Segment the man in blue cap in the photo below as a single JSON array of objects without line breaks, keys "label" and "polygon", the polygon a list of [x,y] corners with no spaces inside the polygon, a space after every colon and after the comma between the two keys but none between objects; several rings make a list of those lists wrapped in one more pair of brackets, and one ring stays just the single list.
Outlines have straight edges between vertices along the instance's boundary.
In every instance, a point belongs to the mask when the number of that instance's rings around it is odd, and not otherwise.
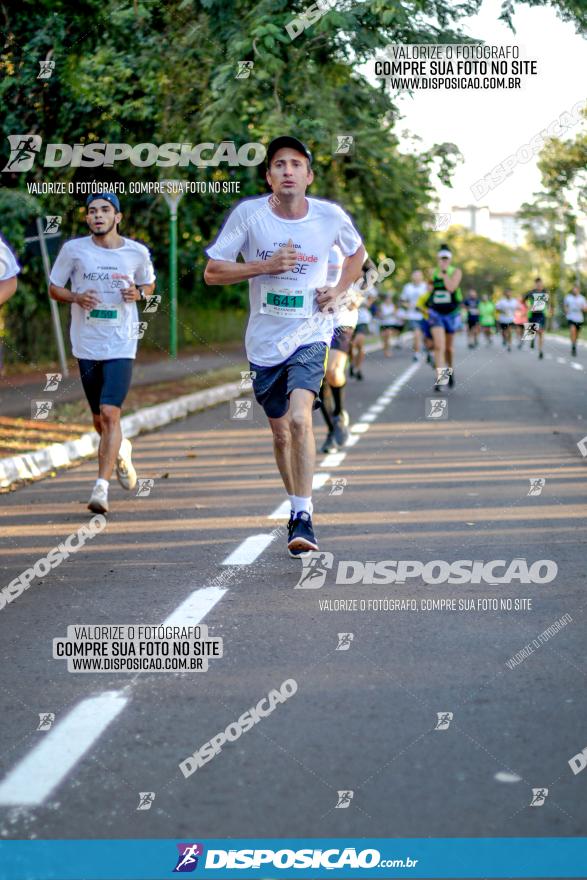
[{"label": "man in blue cap", "polygon": [[136,473],[132,464],[130,440],[122,438],[120,420],[122,406],[130,386],[138,339],[142,335],[136,302],[148,300],[153,293],[155,277],[148,248],[141,244],[118,234],[118,226],[122,219],[119,201],[115,193],[104,191],[88,197],[86,204],[86,220],[92,235],[65,242],[50,274],[50,296],[57,301],[70,303],[72,311],[70,333],[73,354],[78,360],[82,384],[93,415],[94,426],[100,437],[98,456],[99,474],[88,504],[90,511],[103,514],[108,512],[108,485],[115,466],[120,484],[128,491],[136,486]]}]

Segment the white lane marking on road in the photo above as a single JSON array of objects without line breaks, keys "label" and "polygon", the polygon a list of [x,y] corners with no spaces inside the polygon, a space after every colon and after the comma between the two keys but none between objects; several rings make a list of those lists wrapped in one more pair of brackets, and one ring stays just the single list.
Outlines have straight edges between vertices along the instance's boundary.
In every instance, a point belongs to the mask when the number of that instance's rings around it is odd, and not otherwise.
[{"label": "white lane marking on road", "polygon": [[547,358],[545,359],[553,359],[553,357],[550,353],[546,353],[545,357]]},{"label": "white lane marking on road", "polygon": [[373,413],[378,414],[384,411],[385,407],[384,405],[376,404],[375,404],[370,407],[369,413]]},{"label": "white lane marking on road", "polygon": [[330,478],[330,474],[326,473],[316,473],[313,477],[313,481],[312,486],[313,490],[318,490],[326,484]]},{"label": "white lane marking on road", "polygon": [[289,499],[285,499],[268,517],[270,519],[288,519],[290,515],[291,507]]},{"label": "white lane marking on road", "polygon": [[521,781],[522,777],[514,773],[504,771],[500,771],[494,774],[494,780],[505,783],[515,783]]},{"label": "white lane marking on road", "polygon": [[274,534],[258,534],[247,537],[221,564],[224,565],[248,565],[255,561],[260,554],[264,551],[275,538]]},{"label": "white lane marking on road", "polygon": [[[288,499],[285,499],[272,513],[268,515],[268,519],[289,519],[291,507]],[[327,483],[330,478],[330,474],[326,473],[316,473],[313,477],[312,489],[316,491],[320,489]]]},{"label": "white lane marking on road", "polygon": [[350,430],[352,434],[362,434],[366,433],[369,429],[370,425],[363,422],[358,422],[352,426]]},{"label": "white lane marking on road", "polygon": [[227,591],[226,589],[214,586],[210,586],[196,590],[190,595],[164,620],[162,625],[171,625],[194,626],[200,623],[206,615],[220,600]]},{"label": "white lane marking on road", "polygon": [[326,455],[320,464],[318,468],[331,468],[338,467],[346,457],[346,452],[338,452]]},{"label": "white lane marking on road", "polygon": [[350,447],[351,447],[357,444],[360,438],[360,435],[350,435],[347,440],[345,444],[345,448]]},{"label": "white lane marking on road", "polygon": [[43,735],[42,741],[19,762],[0,784],[0,806],[39,806],[59,784],[127,704],[128,698],[119,691],[107,691],[98,696],[85,699],[71,710],[49,733]]},{"label": "white lane marking on road", "polygon": [[376,413],[366,412],[361,418],[362,422],[365,423],[370,423],[374,422],[377,418],[377,414]]},{"label": "white lane marking on road", "polygon": [[584,369],[582,365],[578,363],[572,362],[571,365],[571,367],[577,370],[582,371]]},{"label": "white lane marking on road", "polygon": [[567,363],[566,358],[558,356],[556,358],[557,363],[561,364],[565,364]]}]

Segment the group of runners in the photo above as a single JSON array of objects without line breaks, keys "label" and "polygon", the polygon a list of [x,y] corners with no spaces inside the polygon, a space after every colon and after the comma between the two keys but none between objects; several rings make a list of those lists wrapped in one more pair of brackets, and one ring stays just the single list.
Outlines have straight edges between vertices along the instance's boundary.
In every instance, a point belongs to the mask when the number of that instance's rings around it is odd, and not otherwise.
[{"label": "group of runners", "polygon": [[[267,148],[266,181],[272,193],[240,201],[227,216],[214,242],[208,248],[204,279],[208,285],[249,284],[250,313],[245,340],[255,398],[264,411],[272,433],[274,456],[291,508],[286,538],[289,554],[294,557],[319,549],[313,526],[312,487],[316,453],[312,414],[320,408],[328,428],[322,451],[332,452],[347,443],[349,418],[345,406],[346,372],[361,382],[366,338],[375,317],[379,322],[385,356],[391,355],[391,343],[406,325],[413,331],[413,358],[425,355],[436,371],[436,391],[443,376],[454,386],[453,338],[462,325],[461,312],[466,309],[469,345],[477,346],[480,331],[488,337],[497,317],[506,347],[511,347],[512,327],[537,324],[539,358],[542,354],[545,306],[549,299],[539,278],[531,292],[517,299],[507,290],[495,306],[486,294],[480,297],[471,289],[464,300],[461,290],[462,270],[454,265],[448,245],[440,246],[436,266],[427,282],[421,270],[414,270],[397,303],[387,294],[381,299],[372,284],[375,267],[350,216],[337,203],[305,195],[314,178],[310,148],[293,136],[275,138]],[[108,513],[108,487],[115,468],[120,484],[129,491],[137,483],[130,441],[121,435],[121,410],[131,382],[133,362],[136,356],[139,320],[137,304],[148,301],[155,291],[155,276],[148,248],[118,232],[124,218],[116,194],[102,191],[86,199],[86,221],[91,235],[65,242],[50,273],[50,297],[71,305],[70,339],[96,431],[100,435],[97,478],[87,507],[95,513]],[[6,244],[0,238],[0,305],[15,293],[19,267]],[[574,349],[587,303],[577,288],[565,300]]]}]

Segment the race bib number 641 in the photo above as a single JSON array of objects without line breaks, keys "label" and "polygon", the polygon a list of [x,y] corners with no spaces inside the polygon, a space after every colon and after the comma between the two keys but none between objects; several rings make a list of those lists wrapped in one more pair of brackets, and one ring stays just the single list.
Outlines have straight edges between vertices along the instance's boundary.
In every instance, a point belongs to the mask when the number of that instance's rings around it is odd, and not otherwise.
[{"label": "race bib number 641", "polygon": [[312,316],[313,303],[312,298],[313,290],[306,288],[289,288],[265,284],[261,285],[261,298],[260,313],[282,318],[305,318]]}]

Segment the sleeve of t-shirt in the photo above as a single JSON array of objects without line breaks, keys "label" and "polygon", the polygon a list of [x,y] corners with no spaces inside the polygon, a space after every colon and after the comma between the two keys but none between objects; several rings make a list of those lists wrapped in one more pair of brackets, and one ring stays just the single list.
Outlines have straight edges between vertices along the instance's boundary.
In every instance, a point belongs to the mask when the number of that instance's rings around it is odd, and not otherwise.
[{"label": "sleeve of t-shirt", "polygon": [[156,278],[149,250],[145,247],[140,249],[143,259],[136,273],[135,282],[141,285],[154,283]]},{"label": "sleeve of t-shirt", "polygon": [[241,205],[237,205],[228,216],[214,241],[206,250],[208,257],[212,259],[236,262],[238,256],[244,249],[247,239],[247,225],[244,221],[244,213]]},{"label": "sleeve of t-shirt", "polygon": [[0,237],[0,282],[11,278],[17,275],[20,271],[20,267],[8,245]]},{"label": "sleeve of t-shirt", "polygon": [[50,275],[50,283],[63,288],[69,280],[73,272],[74,266],[73,254],[69,242],[66,242],[61,249],[53,266]]},{"label": "sleeve of t-shirt", "polygon": [[362,244],[362,240],[351,219],[341,208],[340,210],[340,224],[335,242],[340,248],[345,257],[351,256],[356,253],[358,249]]}]

